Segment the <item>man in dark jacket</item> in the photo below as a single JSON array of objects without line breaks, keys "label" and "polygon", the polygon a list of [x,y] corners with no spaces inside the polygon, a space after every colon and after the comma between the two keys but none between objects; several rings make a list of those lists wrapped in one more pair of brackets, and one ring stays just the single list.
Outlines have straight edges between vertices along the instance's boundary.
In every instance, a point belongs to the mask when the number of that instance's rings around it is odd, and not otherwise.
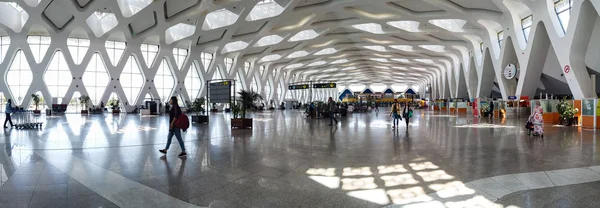
[{"label": "man in dark jacket", "polygon": [[336,124],[338,123],[338,121],[335,117],[336,104],[333,100],[332,97],[329,97],[328,103],[329,111],[330,122],[329,126],[332,126],[333,124],[334,119]]}]

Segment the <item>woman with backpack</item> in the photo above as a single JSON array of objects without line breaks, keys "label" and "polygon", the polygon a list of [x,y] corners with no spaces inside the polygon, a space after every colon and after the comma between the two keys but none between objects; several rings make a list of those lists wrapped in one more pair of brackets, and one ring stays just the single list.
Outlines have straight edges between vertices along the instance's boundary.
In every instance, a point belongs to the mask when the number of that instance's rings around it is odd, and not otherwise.
[{"label": "woman with backpack", "polygon": [[411,110],[410,106],[408,102],[406,102],[403,110],[403,116],[405,119],[406,124],[407,128],[408,131],[409,121],[409,120],[412,116],[412,108]]},{"label": "woman with backpack", "polygon": [[177,139],[182,151],[178,156],[181,157],[186,157],[187,155],[185,148],[184,142],[183,142],[181,134],[181,129],[179,128],[175,125],[177,121],[177,120],[182,113],[178,103],[177,97],[176,96],[172,96],[169,102],[170,106],[171,106],[169,116],[170,120],[168,121],[170,122],[168,138],[167,143],[165,148],[158,151],[164,154],[166,154],[170,146],[172,141],[172,137],[175,136]]}]

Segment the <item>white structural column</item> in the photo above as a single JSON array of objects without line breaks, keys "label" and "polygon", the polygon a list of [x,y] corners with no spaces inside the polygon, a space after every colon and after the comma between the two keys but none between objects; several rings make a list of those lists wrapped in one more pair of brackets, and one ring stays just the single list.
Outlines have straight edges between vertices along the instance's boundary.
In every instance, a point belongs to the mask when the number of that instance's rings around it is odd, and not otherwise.
[{"label": "white structural column", "polygon": [[490,48],[486,48],[484,52],[483,60],[482,62],[481,73],[479,73],[478,83],[477,88],[477,93],[475,97],[479,98],[484,97],[490,96],[491,95],[494,84],[495,75],[496,75],[490,51]]},{"label": "white structural column", "polygon": [[[528,60],[524,60],[521,66],[521,71],[519,75],[519,80],[517,88],[516,95],[533,97],[537,89],[540,84],[540,80],[545,64],[551,44],[550,40],[547,34],[546,28],[544,26],[543,22],[539,22],[539,23],[533,26],[533,37],[532,41],[528,46],[529,55]],[[555,66],[553,67],[559,68],[559,66]]]},{"label": "white structural column", "polygon": [[[571,25],[565,37],[568,40],[571,36],[573,41],[565,41],[566,43],[571,42],[571,46],[558,49],[555,47],[559,60],[563,69],[568,65],[571,68],[569,73],[564,73],[572,93],[576,99],[591,98],[597,97],[593,93],[591,82],[585,63],[585,56],[598,15],[591,2],[589,1],[575,1],[570,23]],[[563,44],[554,43],[559,46],[563,45]],[[600,6],[600,3],[596,3],[596,6]],[[570,48],[570,50],[563,50],[566,48]]]},{"label": "white structural column", "polygon": [[466,80],[466,76],[464,68],[464,64],[460,64],[460,66],[458,72],[458,76],[457,89],[456,98],[466,98],[469,96],[468,91]]}]

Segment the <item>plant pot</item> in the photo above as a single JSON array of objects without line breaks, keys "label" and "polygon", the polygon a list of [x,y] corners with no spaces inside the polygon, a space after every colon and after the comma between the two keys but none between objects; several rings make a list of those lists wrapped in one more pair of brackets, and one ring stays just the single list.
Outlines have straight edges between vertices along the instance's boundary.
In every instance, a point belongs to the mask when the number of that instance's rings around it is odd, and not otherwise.
[{"label": "plant pot", "polygon": [[113,115],[114,114],[118,114],[122,112],[119,110],[112,110]]},{"label": "plant pot", "polygon": [[81,114],[88,114],[88,110],[81,110]]},{"label": "plant pot", "polygon": [[240,118],[236,119],[231,119],[231,127],[234,128],[243,129],[248,128],[252,128],[253,120],[254,119],[248,118]]},{"label": "plant pot", "polygon": [[211,112],[218,112],[218,110],[216,109],[211,109]]},{"label": "plant pot", "polygon": [[41,115],[41,110],[33,110],[33,114],[36,115]]},{"label": "plant pot", "polygon": [[192,115],[192,122],[197,123],[208,123],[209,121],[209,117],[204,115]]}]

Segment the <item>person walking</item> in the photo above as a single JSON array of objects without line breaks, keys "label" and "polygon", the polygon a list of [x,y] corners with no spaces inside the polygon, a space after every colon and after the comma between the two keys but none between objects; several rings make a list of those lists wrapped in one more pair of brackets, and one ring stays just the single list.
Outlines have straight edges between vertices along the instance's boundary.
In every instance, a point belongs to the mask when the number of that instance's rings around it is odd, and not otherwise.
[{"label": "person walking", "polygon": [[406,123],[407,129],[408,131],[409,121],[409,120],[412,116],[412,109],[411,109],[409,104],[407,101],[406,103],[403,110],[403,115]]},{"label": "person walking", "polygon": [[544,133],[544,129],[543,124],[544,124],[543,117],[543,109],[539,100],[534,102],[536,105],[533,111],[528,120],[530,122],[533,124],[533,130],[534,136],[540,136],[543,138]]},{"label": "person walking", "polygon": [[329,111],[330,122],[329,126],[332,126],[333,124],[334,119],[337,126],[338,121],[335,117],[336,104],[333,100],[332,97],[329,97],[328,103]]},{"label": "person walking", "polygon": [[375,112],[378,113],[379,111],[379,103],[377,102],[375,102]]},{"label": "person walking", "polygon": [[5,111],[5,116],[6,116],[4,124],[4,128],[9,128],[5,125],[9,122],[12,128],[14,125],[11,118],[11,113],[13,112],[12,101],[11,99],[8,99],[6,104]]},{"label": "person walking", "polygon": [[165,149],[162,149],[158,151],[162,153],[166,154],[170,146],[172,141],[172,137],[175,136],[180,146],[182,151],[178,156],[181,157],[186,157],[187,155],[185,148],[184,142],[183,142],[181,134],[181,129],[176,127],[175,124],[177,120],[182,113],[178,103],[177,97],[176,96],[172,96],[169,102],[170,106],[171,106],[169,116],[170,120],[168,121],[170,122],[169,127],[169,131],[167,143]]},{"label": "person walking", "polygon": [[393,119],[393,125],[392,129],[395,129],[399,124],[399,120],[402,120],[400,113],[401,106],[397,99],[394,99],[394,103],[392,105],[392,110],[390,114],[390,115]]}]

